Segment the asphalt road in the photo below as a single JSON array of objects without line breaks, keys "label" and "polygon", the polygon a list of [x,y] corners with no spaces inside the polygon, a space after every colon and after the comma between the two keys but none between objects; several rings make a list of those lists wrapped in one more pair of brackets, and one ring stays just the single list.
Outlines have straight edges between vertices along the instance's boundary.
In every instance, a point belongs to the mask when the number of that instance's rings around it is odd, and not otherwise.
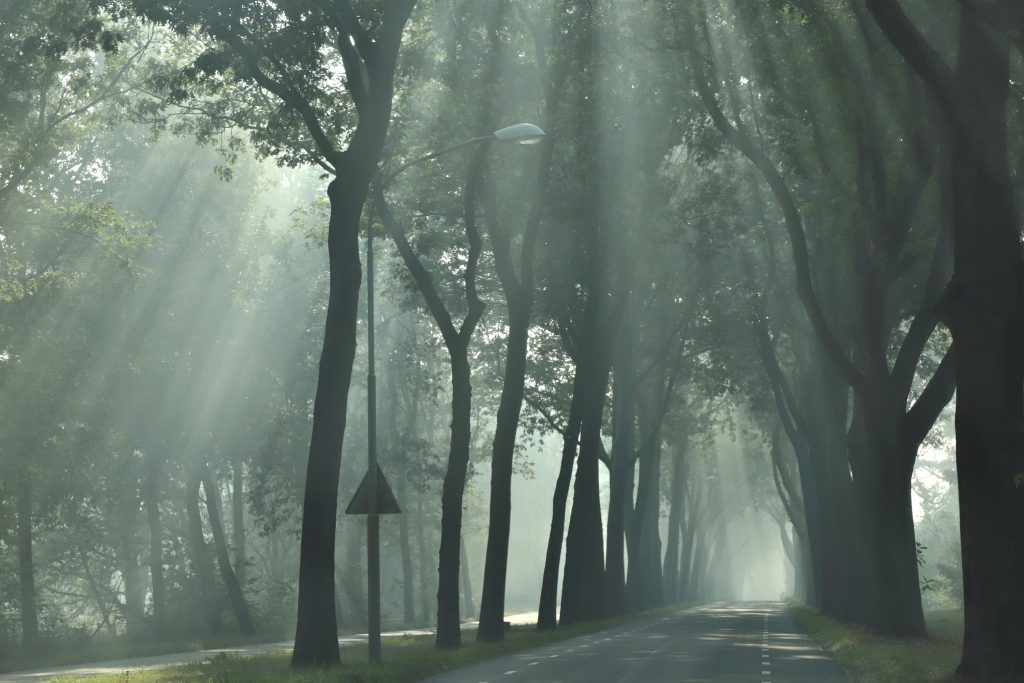
[{"label": "asphalt road", "polygon": [[[795,623],[782,603],[722,603],[639,621],[531,651],[495,659],[426,680],[431,683],[846,683],[849,679]],[[40,683],[57,676],[78,678],[143,670],[205,660],[218,654],[252,655],[291,648],[291,641],[78,665],[26,672],[0,674],[0,683]],[[515,623],[535,623],[536,613],[510,616]],[[365,640],[365,634],[340,639],[342,643]],[[390,635],[430,633],[422,630],[385,634]]]},{"label": "asphalt road", "polygon": [[796,683],[846,683],[849,679],[798,626],[781,603],[727,603],[692,609],[667,616],[649,619],[556,644],[533,651],[500,658],[427,679],[424,683]]}]

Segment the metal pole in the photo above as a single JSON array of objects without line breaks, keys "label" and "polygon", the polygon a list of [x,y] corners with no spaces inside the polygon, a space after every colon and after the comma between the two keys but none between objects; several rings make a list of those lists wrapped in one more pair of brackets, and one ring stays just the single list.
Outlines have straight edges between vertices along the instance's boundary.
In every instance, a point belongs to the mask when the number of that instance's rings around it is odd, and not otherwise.
[{"label": "metal pole", "polygon": [[368,472],[369,496],[371,510],[367,517],[368,627],[369,658],[371,662],[379,662],[381,658],[380,574],[379,514],[377,508],[377,492],[378,484],[376,408],[374,281],[373,227],[371,223],[367,236],[367,332],[368,376],[367,380]]}]

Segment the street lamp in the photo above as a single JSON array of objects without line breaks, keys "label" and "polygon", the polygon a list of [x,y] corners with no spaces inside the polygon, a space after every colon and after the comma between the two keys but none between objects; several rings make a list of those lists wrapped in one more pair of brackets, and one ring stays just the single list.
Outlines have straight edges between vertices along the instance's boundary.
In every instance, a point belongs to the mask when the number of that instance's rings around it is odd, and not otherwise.
[{"label": "street lamp", "polygon": [[[367,234],[367,357],[368,361],[367,398],[368,415],[367,419],[368,443],[367,474],[346,510],[346,514],[367,514],[368,628],[369,657],[372,662],[379,662],[381,657],[379,514],[400,514],[400,508],[377,462],[377,418],[376,395],[374,314],[374,265],[373,232],[372,227]],[[530,123],[519,123],[502,128],[488,135],[471,138],[412,160],[400,166],[380,183],[381,192],[387,188],[400,173],[415,165],[427,162],[464,147],[493,142],[514,142],[520,144],[536,144],[546,136],[540,127]]]},{"label": "street lamp", "polygon": [[502,128],[488,135],[471,138],[442,149],[414,159],[401,165],[381,182],[381,190],[386,189],[395,179],[399,175],[410,167],[433,160],[464,147],[492,142],[513,142],[526,145],[539,143],[546,135],[540,127],[530,123],[519,123]]}]

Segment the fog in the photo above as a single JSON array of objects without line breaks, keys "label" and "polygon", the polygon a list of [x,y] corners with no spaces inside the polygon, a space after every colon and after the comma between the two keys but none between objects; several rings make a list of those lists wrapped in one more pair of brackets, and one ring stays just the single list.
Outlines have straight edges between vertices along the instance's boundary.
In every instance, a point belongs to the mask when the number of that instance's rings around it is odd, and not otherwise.
[{"label": "fog", "polygon": [[[1016,12],[921,0],[822,3],[769,0],[365,2],[33,1],[0,3],[0,331],[0,670],[221,644],[294,640],[294,665],[332,667],[342,659],[336,634],[368,633],[372,660],[379,630],[424,629],[438,650],[505,639],[509,621],[541,631],[715,603],[754,601],[801,604],[886,637],[926,638],[926,613],[952,609],[980,641],[1017,642],[996,632],[1024,602],[1020,473],[1024,337],[1020,245],[1024,183],[1024,70]],[[1013,648],[980,658],[966,639],[963,670],[1014,673]]]}]

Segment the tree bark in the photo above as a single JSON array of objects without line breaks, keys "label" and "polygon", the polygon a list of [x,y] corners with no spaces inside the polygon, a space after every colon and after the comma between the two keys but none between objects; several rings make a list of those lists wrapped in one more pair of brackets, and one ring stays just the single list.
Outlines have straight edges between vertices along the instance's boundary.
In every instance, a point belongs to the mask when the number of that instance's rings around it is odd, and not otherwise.
[{"label": "tree bark", "polygon": [[221,600],[213,590],[214,582],[214,569],[204,535],[199,504],[199,491],[201,484],[201,478],[194,465],[186,483],[186,512],[189,542],[192,558],[193,597],[196,601],[196,612],[203,614],[208,630],[216,633],[222,631],[221,612]]},{"label": "tree bark", "polygon": [[[660,491],[661,455],[660,416],[656,416],[652,398],[648,396],[637,406],[640,413],[641,438],[644,445],[639,457],[639,477],[636,504],[632,519],[633,529],[633,545],[635,552],[631,554],[627,585],[628,604],[632,610],[647,610],[663,604],[660,528]],[[660,381],[656,385],[660,389],[662,385]]]},{"label": "tree bark", "polygon": [[[376,176],[389,127],[394,93],[394,76],[404,30],[416,0],[390,1],[382,11],[376,37],[368,47],[362,26],[358,32],[360,38],[352,66],[361,73],[359,78],[351,76],[345,81],[358,111],[358,122],[345,152],[337,153],[330,148],[321,150],[335,169],[335,177],[327,187],[331,208],[328,229],[328,252],[330,275],[327,312],[313,408],[313,420],[303,502],[296,637],[291,662],[293,666],[334,666],[340,663],[335,607],[335,546],[338,487],[349,390],[356,348],[359,294],[362,274],[358,238],[362,212],[372,179]],[[355,36],[342,37],[342,43]]]},{"label": "tree bark", "polygon": [[572,468],[575,461],[582,419],[582,405],[584,398],[586,379],[585,372],[577,364],[574,376],[573,389],[565,432],[563,434],[563,444],[559,471],[556,480],[552,502],[552,514],[542,579],[537,626],[539,630],[555,629],[557,623],[558,597],[558,582],[565,529],[566,506],[572,475]]},{"label": "tree bark", "polygon": [[235,617],[241,632],[248,635],[254,633],[255,629],[251,614],[242,592],[241,586],[230,562],[230,555],[220,511],[221,510],[219,488],[208,465],[204,463],[201,467],[201,474],[205,496],[205,501],[218,565],[221,577],[226,589],[229,605]]},{"label": "tree bark", "polygon": [[636,402],[633,360],[633,335],[627,333],[619,343],[614,364],[612,410],[613,439],[609,472],[609,505],[607,529],[606,570],[606,584],[605,593],[606,609],[609,616],[619,615],[626,611],[626,570],[625,566],[626,532],[630,525],[629,513],[633,507],[633,481],[635,469],[635,414]]},{"label": "tree bark", "polygon": [[514,452],[525,386],[526,365],[532,296],[517,296],[506,291],[509,315],[509,325],[504,376],[492,448],[489,521],[479,627],[476,638],[480,641],[501,641],[505,637],[504,613],[511,514],[511,488]]},{"label": "tree bark", "polygon": [[944,304],[956,348],[956,431],[965,609],[964,650],[958,673],[996,677],[1018,675],[1024,670],[1024,627],[1018,616],[1024,609],[1024,591],[1018,578],[1024,570],[1024,500],[1020,494],[1024,429],[1024,261],[1021,254],[1007,150],[1007,105],[1009,89],[1010,45],[969,11],[961,11],[958,56],[955,71],[945,65],[895,3],[870,2],[867,6],[884,33],[933,91],[947,119],[952,160],[954,235],[954,275]]},{"label": "tree bark", "polygon": [[442,489],[442,506],[441,537],[438,558],[437,626],[436,645],[439,649],[458,647],[461,643],[459,582],[463,500],[468,467],[471,436],[471,375],[467,351],[465,347],[451,349],[452,391],[452,407],[451,438],[448,463]]},{"label": "tree bark", "polygon": [[1021,492],[1024,463],[1024,275],[1007,154],[1008,47],[966,13],[962,18],[957,77],[976,102],[983,103],[981,128],[968,131],[956,125],[953,140],[953,170],[955,230],[955,258],[950,323],[957,351],[956,375],[957,381],[956,432],[965,607],[965,639],[959,673],[994,676],[1019,675],[1024,671],[1024,589],[1024,496]]},{"label": "tree bark", "polygon": [[679,600],[679,581],[680,539],[682,530],[683,484],[685,473],[685,464],[686,444],[684,440],[676,444],[672,459],[672,475],[669,498],[669,513],[666,548],[662,573],[663,579],[663,594],[666,604],[676,604]]},{"label": "tree bark", "polygon": [[451,407],[451,434],[447,467],[442,487],[442,512],[438,570],[437,634],[435,644],[438,649],[456,648],[461,644],[461,630],[459,616],[459,573],[463,499],[468,468],[471,439],[471,371],[468,355],[469,343],[486,306],[477,294],[477,270],[483,244],[476,222],[476,203],[485,172],[488,146],[478,147],[469,166],[464,196],[463,217],[469,252],[463,276],[467,314],[457,328],[427,268],[414,251],[403,230],[388,206],[381,185],[375,187],[375,204],[383,224],[425,300],[428,309],[444,341],[450,359],[452,392]]},{"label": "tree bark", "polygon": [[604,545],[599,484],[599,462],[598,453],[602,450],[601,435],[602,420],[610,370],[607,351],[597,339],[585,353],[592,356],[584,365],[592,376],[586,384],[580,433],[580,445],[573,494],[573,503],[566,543],[566,555],[559,623],[563,625],[600,618],[605,615],[604,592],[605,588]]}]

